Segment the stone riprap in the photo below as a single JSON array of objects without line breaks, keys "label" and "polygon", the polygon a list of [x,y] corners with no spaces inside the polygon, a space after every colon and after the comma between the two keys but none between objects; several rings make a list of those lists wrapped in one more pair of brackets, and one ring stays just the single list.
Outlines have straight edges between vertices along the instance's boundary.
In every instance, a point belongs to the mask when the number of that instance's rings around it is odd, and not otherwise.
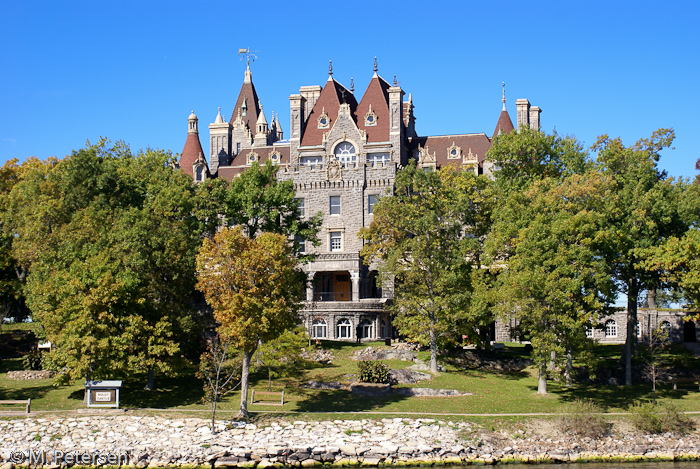
[{"label": "stone riprap", "polygon": [[175,419],[121,415],[50,419],[30,418],[0,421],[0,468],[9,469],[15,466],[12,457],[13,451],[128,453],[131,467],[197,466],[218,467],[277,467],[282,466],[311,467],[321,465],[349,466],[494,464],[508,462],[658,460],[697,460],[700,436],[697,432],[681,436],[670,434],[659,436],[612,436],[596,439],[586,438],[531,436],[520,431],[513,433],[485,431],[470,423],[443,420],[398,418],[377,420],[300,421],[273,423],[260,426],[238,422],[219,423],[217,434],[212,434],[208,420],[192,418]]}]

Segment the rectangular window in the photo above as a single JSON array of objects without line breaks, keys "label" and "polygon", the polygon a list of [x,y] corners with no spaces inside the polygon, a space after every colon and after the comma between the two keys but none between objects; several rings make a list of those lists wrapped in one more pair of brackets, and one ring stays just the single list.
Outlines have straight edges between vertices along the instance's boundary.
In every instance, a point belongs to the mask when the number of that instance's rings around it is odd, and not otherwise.
[{"label": "rectangular window", "polygon": [[374,208],[374,206],[377,202],[377,195],[371,194],[372,195],[368,195],[368,213],[372,215]]},{"label": "rectangular window", "polygon": [[371,153],[367,155],[367,163],[374,165],[386,164],[390,159],[390,153]]},{"label": "rectangular window", "polygon": [[302,157],[299,161],[301,166],[307,166],[319,168],[322,166],[322,157],[320,156],[315,156],[313,157]]},{"label": "rectangular window", "polygon": [[331,252],[340,251],[342,246],[341,232],[331,232],[330,235],[330,248]]},{"label": "rectangular window", "polygon": [[306,250],[305,239],[300,236],[296,235],[294,236],[295,240],[298,244],[299,248],[298,252],[304,254],[302,253],[306,253]]},{"label": "rectangular window", "polygon": [[300,217],[304,217],[305,215],[305,199],[303,198],[296,198],[294,199],[298,204],[298,208],[297,210]]},{"label": "rectangular window", "polygon": [[340,196],[330,196],[330,215],[340,215],[341,211],[341,200]]},{"label": "rectangular window", "polygon": [[236,154],[239,154],[241,149],[241,145],[240,143],[236,143]]}]

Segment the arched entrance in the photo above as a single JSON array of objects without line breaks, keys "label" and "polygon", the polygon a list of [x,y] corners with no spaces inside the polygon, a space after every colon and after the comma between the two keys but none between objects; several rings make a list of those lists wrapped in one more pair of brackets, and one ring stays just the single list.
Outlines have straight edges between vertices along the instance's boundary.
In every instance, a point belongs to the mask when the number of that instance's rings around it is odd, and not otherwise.
[{"label": "arched entrance", "polygon": [[684,323],[684,329],[683,327],[684,335],[684,342],[697,342],[695,321],[688,321]]}]

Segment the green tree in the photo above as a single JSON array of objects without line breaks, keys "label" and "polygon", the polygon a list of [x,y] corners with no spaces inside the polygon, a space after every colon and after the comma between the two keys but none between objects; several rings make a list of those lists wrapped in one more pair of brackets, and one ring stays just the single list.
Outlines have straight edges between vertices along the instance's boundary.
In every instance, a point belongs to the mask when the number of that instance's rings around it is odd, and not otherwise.
[{"label": "green tree", "polygon": [[501,319],[514,318],[519,322],[518,330],[532,343],[535,360],[539,368],[538,393],[547,394],[546,365],[553,353],[558,356],[567,355],[567,381],[570,381],[571,355],[586,343],[585,328],[597,323],[598,316],[614,298],[614,288],[607,265],[601,255],[601,229],[605,217],[597,210],[605,197],[606,182],[597,172],[590,172],[585,175],[572,175],[562,179],[547,178],[534,183],[525,192],[513,192],[501,207],[487,243],[488,265],[499,272],[494,284],[489,289],[490,301]]},{"label": "green tree", "polygon": [[495,165],[494,176],[498,188],[504,196],[515,191],[522,191],[534,181],[545,178],[562,178],[572,174],[583,174],[592,165],[583,146],[574,138],[569,136],[561,137],[555,133],[549,135],[536,129],[525,128],[518,131],[499,135],[494,143],[487,153],[486,158]]},{"label": "green tree", "polygon": [[7,198],[8,216],[3,216],[3,225],[13,234],[12,251],[21,269],[28,272],[26,289],[27,301],[35,317],[44,327],[46,337],[56,345],[55,362],[69,370],[58,379],[70,380],[91,374],[102,377],[142,370],[149,373],[148,387],[153,389],[153,370],[171,374],[173,363],[180,357],[180,342],[191,336],[192,324],[187,300],[194,288],[194,259],[199,240],[198,224],[192,213],[193,188],[189,179],[169,165],[174,159],[169,153],[149,150],[134,156],[123,143],[110,147],[103,140],[58,162],[30,163],[19,183],[15,184]]},{"label": "green tree", "polygon": [[254,238],[247,237],[239,226],[231,229],[225,228],[218,232],[212,240],[205,238],[197,258],[197,286],[213,309],[215,318],[222,324],[219,330],[222,336],[231,340],[233,345],[243,351],[240,416],[246,418],[248,386],[251,359],[260,342],[272,341],[288,329],[294,326],[304,290],[304,276],[300,271],[291,246],[284,235],[265,232]]},{"label": "green tree", "polygon": [[256,353],[256,367],[265,368],[268,374],[268,391],[271,391],[273,377],[278,377],[287,376],[299,371],[306,362],[301,355],[304,349],[308,344],[309,338],[304,325],[300,324],[295,328],[284,331],[280,336],[273,340],[260,343]]},{"label": "green tree", "polygon": [[606,135],[600,137],[593,147],[598,153],[596,162],[600,172],[609,178],[609,190],[602,206],[606,214],[607,260],[619,290],[627,296],[627,337],[624,350],[625,364],[625,385],[632,385],[632,356],[636,340],[637,310],[640,292],[662,287],[659,271],[651,271],[644,267],[644,262],[650,250],[672,236],[681,236],[687,229],[687,225],[680,216],[676,183],[657,167],[661,150],[670,147],[675,133],[670,129],[659,129],[653,133],[649,139],[642,139],[632,146],[626,148],[619,138],[611,139]]},{"label": "green tree", "polygon": [[232,180],[229,188],[223,213],[225,217],[225,222],[228,227],[238,226],[242,227],[244,233],[251,239],[263,232],[279,233],[293,238],[298,237],[308,240],[318,246],[317,236],[322,219],[321,213],[315,215],[304,221],[299,214],[299,203],[295,198],[295,192],[293,180],[281,180],[277,179],[278,166],[268,161],[262,167],[256,161],[240,175]]},{"label": "green tree", "polygon": [[471,337],[480,320],[471,314],[469,305],[473,268],[478,266],[480,245],[478,234],[483,228],[480,217],[488,204],[478,192],[486,190],[487,180],[465,173],[456,173],[451,167],[435,172],[424,172],[413,162],[397,174],[394,196],[382,198],[374,208],[373,220],[369,228],[361,230],[360,235],[366,242],[361,254],[367,263],[376,258],[380,260],[380,274],[385,284],[394,281],[395,299],[391,308],[395,316],[395,323],[408,338],[429,344],[431,355],[431,370],[436,372],[438,341],[453,339],[468,331]]}]

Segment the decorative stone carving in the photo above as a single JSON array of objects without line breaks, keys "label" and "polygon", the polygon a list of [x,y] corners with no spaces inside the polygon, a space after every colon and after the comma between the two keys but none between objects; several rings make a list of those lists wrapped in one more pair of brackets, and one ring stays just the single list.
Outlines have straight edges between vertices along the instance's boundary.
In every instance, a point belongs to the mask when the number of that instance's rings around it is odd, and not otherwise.
[{"label": "decorative stone carving", "polygon": [[317,120],[319,129],[324,129],[329,128],[330,124],[330,119],[326,112],[325,111],[325,107],[324,107],[321,114],[318,118]]},{"label": "decorative stone carving", "polygon": [[447,150],[448,156],[447,154],[448,159],[457,159],[461,157],[462,155],[461,147],[455,145],[454,140],[452,144]]},{"label": "decorative stone carving", "polygon": [[463,160],[462,164],[466,165],[467,164],[473,164],[478,163],[478,154],[472,152],[471,148],[469,148],[469,150],[467,154],[463,156]]},{"label": "decorative stone carving", "polygon": [[260,161],[259,160],[259,154],[252,150],[246,155],[246,163],[247,165],[251,165],[252,163]]},{"label": "decorative stone carving", "polygon": [[328,159],[327,168],[327,177],[328,181],[335,182],[342,180],[342,166],[338,160],[334,155],[330,155]]},{"label": "decorative stone carving", "polygon": [[365,124],[365,126],[376,126],[377,124],[377,117],[375,113],[373,112],[371,104],[370,103],[369,109],[364,118]]},{"label": "decorative stone carving", "polygon": [[272,150],[268,155],[269,160],[270,159],[272,163],[277,164],[279,164],[281,160],[281,156],[282,156],[280,152],[276,150]]},{"label": "decorative stone carving", "polygon": [[427,146],[425,147],[420,147],[419,145],[419,164],[430,163],[436,163],[436,154],[434,151],[432,155],[431,155]]}]

